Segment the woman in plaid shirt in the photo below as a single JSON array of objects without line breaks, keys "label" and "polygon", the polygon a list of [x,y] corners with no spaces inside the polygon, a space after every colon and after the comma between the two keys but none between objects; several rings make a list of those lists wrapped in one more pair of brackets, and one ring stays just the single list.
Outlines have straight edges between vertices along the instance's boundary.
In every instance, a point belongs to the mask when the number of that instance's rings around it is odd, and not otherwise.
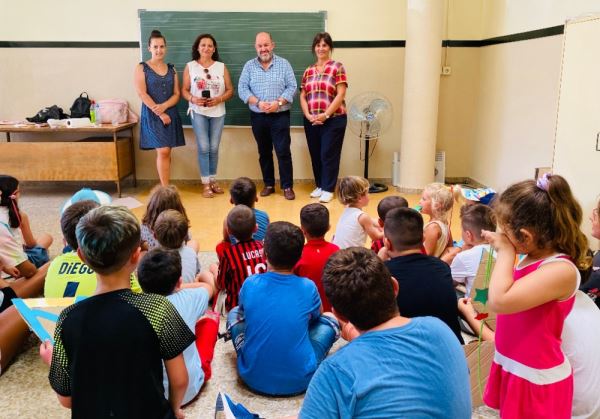
[{"label": "woman in plaid shirt", "polygon": [[316,185],[316,189],[309,195],[314,198],[320,198],[320,202],[328,202],[332,200],[339,171],[341,153],[345,130],[347,123],[346,108],[344,100],[347,88],[347,78],[343,64],[331,59],[331,54],[333,50],[333,42],[331,36],[326,32],[316,34],[312,44],[312,49],[317,61],[306,69],[303,75],[301,83],[300,103],[304,114],[304,126]]}]

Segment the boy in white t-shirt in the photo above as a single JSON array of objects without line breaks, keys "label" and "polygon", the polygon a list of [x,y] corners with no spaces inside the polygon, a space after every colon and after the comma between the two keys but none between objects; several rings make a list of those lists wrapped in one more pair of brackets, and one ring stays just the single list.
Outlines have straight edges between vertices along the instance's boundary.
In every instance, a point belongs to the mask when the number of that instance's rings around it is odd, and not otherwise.
[{"label": "boy in white t-shirt", "polygon": [[464,243],[463,251],[459,252],[455,257],[451,264],[451,274],[455,284],[464,284],[466,290],[465,295],[469,295],[473,282],[479,267],[483,250],[490,251],[490,246],[483,239],[481,235],[481,230],[495,231],[496,225],[495,218],[492,209],[488,206],[481,204],[474,204],[470,205],[462,205],[460,215],[462,227],[462,236]]},{"label": "boy in white t-shirt", "polygon": [[[163,295],[171,302],[186,324],[196,336],[196,342],[188,346],[183,352],[184,360],[189,377],[187,389],[181,405],[189,404],[198,395],[203,384],[210,376],[210,362],[217,336],[217,325],[208,329],[203,328],[201,319],[207,311],[209,301],[215,290],[214,281],[209,280],[205,282],[183,283],[181,275],[181,258],[178,250],[156,248],[148,252],[139,263],[138,270],[139,282],[144,293],[153,293]],[[165,388],[165,398],[169,393],[167,374],[163,373],[163,384]]]}]

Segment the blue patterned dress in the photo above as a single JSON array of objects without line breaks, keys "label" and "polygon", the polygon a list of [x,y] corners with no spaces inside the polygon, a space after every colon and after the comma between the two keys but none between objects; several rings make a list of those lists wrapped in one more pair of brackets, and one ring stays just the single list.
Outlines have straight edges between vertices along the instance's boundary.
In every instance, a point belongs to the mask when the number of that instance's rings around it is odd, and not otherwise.
[{"label": "blue patterned dress", "polygon": [[[165,126],[159,117],[152,112],[146,105],[142,103],[141,114],[140,148],[144,150],[166,147],[176,147],[185,145],[185,142],[182,125],[176,106],[167,109],[166,112],[171,119],[171,123]],[[172,64],[168,64],[168,70],[166,75],[162,76],[156,73],[146,62],[142,63],[145,77],[146,89],[149,96],[157,103],[162,103],[169,99],[172,95],[174,90],[175,74],[175,70]]]}]

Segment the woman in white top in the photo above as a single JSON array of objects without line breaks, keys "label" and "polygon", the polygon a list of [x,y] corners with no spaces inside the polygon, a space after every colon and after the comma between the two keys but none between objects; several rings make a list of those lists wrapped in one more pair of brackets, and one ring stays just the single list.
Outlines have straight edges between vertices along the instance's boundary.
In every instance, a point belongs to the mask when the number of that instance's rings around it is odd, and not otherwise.
[{"label": "woman in white top", "polygon": [[223,194],[223,189],[216,183],[215,178],[217,170],[219,146],[225,118],[225,102],[233,96],[233,87],[229,73],[225,65],[219,61],[219,55],[216,41],[211,34],[201,34],[196,39],[192,48],[192,56],[193,60],[187,63],[183,73],[183,81],[182,92],[183,96],[189,103],[188,114],[191,115],[192,123],[198,146],[198,157],[204,197],[211,198],[216,194]]}]

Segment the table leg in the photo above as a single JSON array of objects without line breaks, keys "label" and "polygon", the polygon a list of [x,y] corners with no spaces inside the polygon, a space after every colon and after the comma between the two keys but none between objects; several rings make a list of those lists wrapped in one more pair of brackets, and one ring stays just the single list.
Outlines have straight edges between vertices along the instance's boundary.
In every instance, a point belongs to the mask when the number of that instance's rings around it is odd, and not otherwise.
[{"label": "table leg", "polygon": [[130,139],[130,147],[131,161],[132,167],[133,183],[134,187],[137,187],[136,166],[135,165],[135,157],[134,152],[135,154],[134,139],[134,131],[132,126],[130,129],[131,136]]},{"label": "table leg", "polygon": [[6,132],[6,138],[7,142],[10,142],[11,141],[10,136],[10,132]]},{"label": "table leg", "polygon": [[120,164],[118,151],[117,132],[115,132],[117,131],[113,132],[113,137],[115,150],[116,168],[116,176],[115,178],[117,186],[118,197],[121,198],[121,194],[120,175]]}]

